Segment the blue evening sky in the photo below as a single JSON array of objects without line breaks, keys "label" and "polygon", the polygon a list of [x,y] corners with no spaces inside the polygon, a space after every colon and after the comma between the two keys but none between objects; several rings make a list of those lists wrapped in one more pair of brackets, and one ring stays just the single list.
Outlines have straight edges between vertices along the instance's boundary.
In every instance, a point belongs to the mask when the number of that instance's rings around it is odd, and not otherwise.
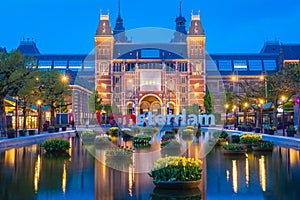
[{"label": "blue evening sky", "polygon": [[[103,11],[110,10],[111,25],[114,27],[118,9],[117,0],[6,0],[2,0],[0,7],[1,19],[0,42],[0,47],[5,47],[9,50],[16,48],[19,44],[20,38],[34,38],[41,53],[88,53],[93,49],[94,41],[93,37],[99,21],[100,7]],[[191,11],[201,10],[201,19],[207,38],[207,53],[258,53],[266,40],[271,40],[278,39],[283,43],[300,43],[300,0],[205,0],[183,0],[183,13],[189,24],[190,20]],[[121,13],[125,26],[127,30],[144,27],[161,27],[171,29],[175,29],[175,24],[174,20],[179,13],[179,0],[121,0]]]}]

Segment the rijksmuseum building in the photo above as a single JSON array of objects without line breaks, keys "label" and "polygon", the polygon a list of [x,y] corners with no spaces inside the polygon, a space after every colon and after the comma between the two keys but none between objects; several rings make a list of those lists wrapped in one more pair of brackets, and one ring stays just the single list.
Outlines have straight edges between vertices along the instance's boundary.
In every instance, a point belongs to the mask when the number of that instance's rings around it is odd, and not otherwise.
[{"label": "rijksmuseum building", "polygon": [[[300,55],[300,45],[282,44],[277,41],[266,42],[260,52],[248,54],[206,54],[206,37],[199,13],[190,15],[189,24],[181,12],[181,8],[174,25],[175,29],[171,39],[163,43],[133,42],[129,38],[124,26],[119,7],[119,12],[113,28],[109,14],[105,15],[100,13],[100,19],[94,37],[95,45],[93,54],[87,55],[57,55],[40,53],[34,41],[30,40],[22,40],[18,48],[25,56],[33,56],[37,61],[39,68],[43,70],[57,69],[77,77],[79,81],[69,83],[73,90],[72,103],[72,108],[77,123],[81,124],[93,115],[88,111],[87,101],[94,88],[97,90],[104,104],[112,104],[116,112],[122,114],[130,114],[134,112],[138,114],[150,111],[155,114],[165,114],[170,113],[179,114],[185,106],[196,103],[203,108],[204,96],[207,89],[214,94],[216,101],[215,111],[224,112],[221,103],[222,95],[227,87],[234,92],[243,92],[231,78],[233,75],[238,76],[238,80],[249,80],[254,82],[261,81],[261,75],[274,73],[286,64],[292,63],[299,63]],[[146,28],[142,34],[148,35],[152,31]],[[92,83],[93,87],[86,87],[88,83]]]}]

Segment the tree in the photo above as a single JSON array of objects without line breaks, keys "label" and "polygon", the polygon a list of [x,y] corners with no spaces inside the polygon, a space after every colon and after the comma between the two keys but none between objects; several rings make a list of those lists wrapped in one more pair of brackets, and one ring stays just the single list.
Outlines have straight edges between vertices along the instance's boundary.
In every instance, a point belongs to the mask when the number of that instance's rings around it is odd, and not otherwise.
[{"label": "tree", "polygon": [[26,60],[22,54],[18,51],[13,51],[10,53],[0,53],[0,129],[1,133],[6,132],[7,128],[6,120],[5,105],[4,99],[8,94],[12,95],[16,95],[19,89],[23,86],[25,82],[24,81],[31,73],[32,69],[33,69],[37,66],[31,65],[26,65]]},{"label": "tree", "polygon": [[39,77],[39,81],[38,94],[43,102],[43,106],[44,105],[50,106],[51,116],[51,125],[54,126],[55,122],[55,109],[59,107],[62,101],[67,97],[71,95],[71,90],[69,89],[68,82],[63,80],[63,76],[59,71],[55,70],[51,70],[51,71],[41,73]]},{"label": "tree", "polygon": [[204,104],[205,112],[206,114],[210,114],[214,113],[214,108],[215,100],[213,94],[209,92],[211,91],[207,90],[206,89],[206,93],[204,97]]},{"label": "tree", "polygon": [[90,96],[88,101],[89,111],[93,113],[94,113],[99,110],[99,111],[103,109],[102,100],[102,98],[99,98],[99,96],[98,91],[94,90],[93,93],[94,94]]}]

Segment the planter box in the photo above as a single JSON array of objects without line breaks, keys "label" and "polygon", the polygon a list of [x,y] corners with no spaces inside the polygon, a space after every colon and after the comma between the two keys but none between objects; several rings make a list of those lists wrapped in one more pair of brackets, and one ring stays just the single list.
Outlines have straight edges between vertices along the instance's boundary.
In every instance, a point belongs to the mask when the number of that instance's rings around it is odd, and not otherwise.
[{"label": "planter box", "polygon": [[297,132],[293,131],[286,131],[287,136],[290,137],[294,137],[294,134]]},{"label": "planter box", "polygon": [[156,186],[157,187],[163,189],[173,189],[171,190],[178,189],[182,190],[186,189],[189,189],[198,188],[201,182],[201,180],[196,180],[198,181],[158,181],[160,182],[153,181],[153,182]]},{"label": "planter box", "polygon": [[246,149],[240,150],[224,150],[223,148],[222,152],[223,150],[223,154],[234,154],[232,155],[239,154],[244,154],[248,151]]},{"label": "planter box", "polygon": [[28,130],[28,134],[31,135],[35,135],[35,130]]},{"label": "planter box", "polygon": [[252,127],[247,127],[247,131],[250,132],[254,131],[253,130]]},{"label": "planter box", "polygon": [[7,132],[7,137],[10,138],[15,138],[15,132]]},{"label": "planter box", "polygon": [[21,130],[19,130],[19,136],[26,136],[27,135],[27,131]]},{"label": "planter box", "polygon": [[258,147],[252,146],[252,150],[255,151],[272,151],[273,149],[273,147],[265,148]]},{"label": "planter box", "polygon": [[59,127],[55,127],[54,130],[54,132],[59,132],[60,128]]},{"label": "planter box", "polygon": [[49,129],[48,127],[48,131],[47,129],[48,133],[53,133],[54,131],[54,129]]},{"label": "planter box", "polygon": [[268,133],[270,135],[274,135],[275,131],[274,130],[270,130],[269,128]]},{"label": "planter box", "polygon": [[260,128],[255,128],[255,133],[260,133]]},{"label": "planter box", "polygon": [[66,131],[67,129],[67,127],[62,127],[62,131]]}]

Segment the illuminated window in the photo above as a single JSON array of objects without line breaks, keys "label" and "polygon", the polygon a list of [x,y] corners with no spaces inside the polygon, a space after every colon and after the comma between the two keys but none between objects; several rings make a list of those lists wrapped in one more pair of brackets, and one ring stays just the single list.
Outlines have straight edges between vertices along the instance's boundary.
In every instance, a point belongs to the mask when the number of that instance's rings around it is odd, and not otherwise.
[{"label": "illuminated window", "polygon": [[106,90],[107,86],[106,84],[102,83],[101,84],[101,88],[104,90]]},{"label": "illuminated window", "polygon": [[194,89],[198,89],[200,86],[199,82],[198,84],[197,82],[194,86]]},{"label": "illuminated window", "polygon": [[247,64],[246,60],[234,60],[234,70],[239,71],[247,71]]}]

